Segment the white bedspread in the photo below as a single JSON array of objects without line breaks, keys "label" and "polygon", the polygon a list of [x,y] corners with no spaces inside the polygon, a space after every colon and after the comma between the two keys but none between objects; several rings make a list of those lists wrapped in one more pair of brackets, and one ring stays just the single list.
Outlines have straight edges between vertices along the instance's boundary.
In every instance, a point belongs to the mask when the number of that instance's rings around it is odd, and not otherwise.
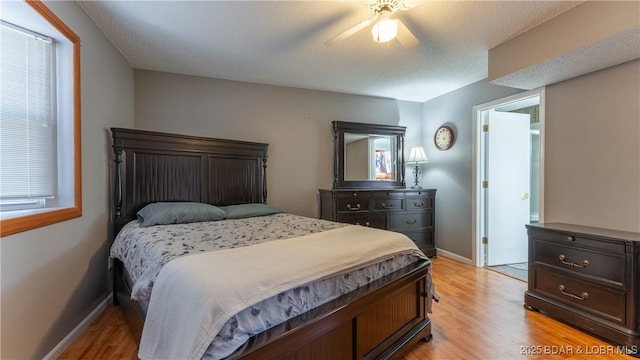
[{"label": "white bedspread", "polygon": [[[186,256],[171,261],[162,268],[154,286],[144,327],[138,356],[142,359],[199,359],[221,327],[231,316],[249,306],[288,289],[316,280],[362,267],[391,257],[397,254],[413,254],[418,257],[426,258],[410,239],[399,233],[357,226],[346,227],[290,239],[272,241],[250,246]],[[210,274],[226,274],[229,276],[210,276]]]}]

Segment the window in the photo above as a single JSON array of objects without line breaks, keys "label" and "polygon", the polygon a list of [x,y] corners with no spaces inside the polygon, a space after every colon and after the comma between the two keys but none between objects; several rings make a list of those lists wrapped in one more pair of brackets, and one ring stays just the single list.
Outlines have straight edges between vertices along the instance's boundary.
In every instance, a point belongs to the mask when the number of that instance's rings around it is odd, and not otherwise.
[{"label": "window", "polygon": [[32,2],[8,2],[3,4],[0,26],[0,159],[0,235],[4,236],[81,216],[80,139],[80,117],[79,38],[40,1]]}]

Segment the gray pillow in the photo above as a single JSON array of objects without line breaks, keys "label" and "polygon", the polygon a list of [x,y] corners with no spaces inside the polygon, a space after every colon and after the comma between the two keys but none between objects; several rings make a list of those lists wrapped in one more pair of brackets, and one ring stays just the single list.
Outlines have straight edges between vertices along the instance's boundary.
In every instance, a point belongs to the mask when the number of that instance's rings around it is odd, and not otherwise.
[{"label": "gray pillow", "polygon": [[270,215],[283,212],[283,211],[279,209],[269,205],[260,203],[252,203],[248,204],[244,204],[224,206],[219,207],[227,213],[227,219],[239,219],[243,218],[261,216]]},{"label": "gray pillow", "polygon": [[225,219],[227,215],[225,211],[215,206],[209,204],[193,202],[159,202],[155,203],[151,203],[147,205],[137,213],[138,218],[142,227],[155,225],[176,224],[209,221],[215,221]]}]

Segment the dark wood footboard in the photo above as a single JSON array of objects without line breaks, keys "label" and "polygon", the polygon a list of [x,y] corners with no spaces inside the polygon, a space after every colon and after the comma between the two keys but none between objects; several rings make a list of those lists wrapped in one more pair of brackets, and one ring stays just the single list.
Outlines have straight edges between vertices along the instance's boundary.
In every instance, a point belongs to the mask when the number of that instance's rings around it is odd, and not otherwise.
[{"label": "dark wood footboard", "polygon": [[[426,284],[430,261],[424,260],[407,267],[257,335],[253,337],[241,348],[231,355],[229,359],[385,359],[397,357],[422,339],[431,339],[431,320],[427,317],[426,306],[427,297]],[[129,290],[124,282],[121,263],[115,267],[119,278],[116,294],[129,325],[138,340],[142,332],[143,316],[138,304],[129,299]]]}]

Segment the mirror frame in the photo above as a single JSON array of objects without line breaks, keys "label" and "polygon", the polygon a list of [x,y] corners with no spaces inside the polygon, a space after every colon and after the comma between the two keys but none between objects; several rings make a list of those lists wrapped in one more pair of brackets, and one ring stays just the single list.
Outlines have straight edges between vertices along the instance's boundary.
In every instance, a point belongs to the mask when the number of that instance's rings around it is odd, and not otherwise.
[{"label": "mirror frame", "polygon": [[[337,121],[333,121],[332,126],[334,141],[334,174],[333,189],[386,189],[405,188],[405,173],[404,142],[406,127],[400,126],[374,124]],[[396,180],[387,181],[373,180],[345,180],[344,159],[345,155],[345,133],[351,133],[370,134],[396,136],[396,144],[397,160],[394,170],[397,175]]]}]

